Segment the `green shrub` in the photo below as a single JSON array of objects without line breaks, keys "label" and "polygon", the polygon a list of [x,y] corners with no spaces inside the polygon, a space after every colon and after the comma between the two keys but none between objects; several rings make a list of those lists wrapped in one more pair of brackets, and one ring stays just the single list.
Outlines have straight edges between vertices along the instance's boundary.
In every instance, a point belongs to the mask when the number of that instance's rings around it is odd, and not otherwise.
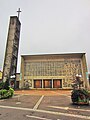
[{"label": "green shrub", "polygon": [[14,90],[10,87],[9,90],[10,96],[11,98],[14,94]]},{"label": "green shrub", "polygon": [[0,91],[2,89],[5,83],[4,82],[0,82]]},{"label": "green shrub", "polygon": [[10,87],[9,86],[9,90],[4,89],[0,90],[0,99],[4,99],[12,97],[14,93],[14,90]]}]

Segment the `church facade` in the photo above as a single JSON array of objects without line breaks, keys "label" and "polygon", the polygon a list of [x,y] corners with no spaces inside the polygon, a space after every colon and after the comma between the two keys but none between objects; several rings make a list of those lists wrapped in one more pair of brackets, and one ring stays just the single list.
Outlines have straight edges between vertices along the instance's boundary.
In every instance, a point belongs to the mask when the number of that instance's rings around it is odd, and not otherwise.
[{"label": "church facade", "polygon": [[21,68],[20,77],[21,75],[20,83],[19,87],[21,88],[38,89],[72,89],[72,84],[76,77],[76,74],[83,76],[81,78],[84,84],[84,87],[88,88],[88,83],[86,77],[87,68],[86,61],[85,53],[70,53],[68,54],[52,54],[34,55],[22,55],[21,58]]}]

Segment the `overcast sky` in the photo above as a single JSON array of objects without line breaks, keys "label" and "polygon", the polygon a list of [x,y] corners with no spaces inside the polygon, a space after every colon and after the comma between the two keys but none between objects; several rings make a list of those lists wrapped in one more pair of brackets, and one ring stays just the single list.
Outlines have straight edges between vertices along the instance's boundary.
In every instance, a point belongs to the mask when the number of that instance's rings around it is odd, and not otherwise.
[{"label": "overcast sky", "polygon": [[22,12],[20,16],[21,26],[20,43],[19,52],[18,67],[17,72],[19,72],[20,68],[20,55],[25,54],[44,54],[48,53],[52,54],[69,53],[74,53],[78,52],[79,53],[83,52],[86,53],[87,65],[90,72],[90,52],[89,54],[90,45],[90,0],[0,0],[0,70],[2,70],[5,52],[5,48],[7,39],[8,28],[9,24],[9,20],[10,16],[16,16],[18,12],[16,12],[18,8],[21,8]]}]

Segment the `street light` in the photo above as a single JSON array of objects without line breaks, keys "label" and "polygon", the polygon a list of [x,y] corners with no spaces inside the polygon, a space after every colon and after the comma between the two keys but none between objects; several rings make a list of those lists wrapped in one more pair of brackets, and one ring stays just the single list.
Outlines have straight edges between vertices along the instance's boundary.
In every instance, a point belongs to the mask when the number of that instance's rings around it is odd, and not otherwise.
[{"label": "street light", "polygon": [[11,78],[15,78],[17,76],[13,75],[11,76],[9,77]]}]

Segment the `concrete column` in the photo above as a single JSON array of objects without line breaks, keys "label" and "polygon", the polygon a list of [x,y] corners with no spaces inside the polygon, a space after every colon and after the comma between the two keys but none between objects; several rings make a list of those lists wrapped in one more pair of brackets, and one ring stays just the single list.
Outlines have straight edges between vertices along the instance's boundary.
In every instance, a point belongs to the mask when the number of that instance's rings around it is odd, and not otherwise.
[{"label": "concrete column", "polygon": [[42,80],[42,89],[43,87],[43,78]]},{"label": "concrete column", "polygon": [[32,78],[32,88],[34,88],[34,80]]},{"label": "concrete column", "polygon": [[53,78],[52,80],[52,89],[53,87]]}]

